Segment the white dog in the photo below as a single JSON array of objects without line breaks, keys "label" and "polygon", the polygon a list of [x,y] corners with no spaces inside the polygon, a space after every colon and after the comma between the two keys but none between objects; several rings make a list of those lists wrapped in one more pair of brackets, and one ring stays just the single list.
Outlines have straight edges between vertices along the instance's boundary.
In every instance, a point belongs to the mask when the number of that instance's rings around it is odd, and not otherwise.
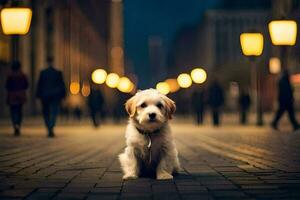
[{"label": "white dog", "polygon": [[168,122],[168,120],[172,118],[172,115],[175,111],[176,107],[174,102],[170,99],[156,90],[154,89],[149,89],[138,92],[126,102],[125,107],[130,117],[125,136],[127,146],[125,149],[124,153],[120,154],[119,158],[124,175],[122,179],[134,179],[143,174],[151,175],[159,179],[173,179],[172,173],[176,173],[180,170],[180,166],[178,158],[178,154],[175,143],[172,136]]}]

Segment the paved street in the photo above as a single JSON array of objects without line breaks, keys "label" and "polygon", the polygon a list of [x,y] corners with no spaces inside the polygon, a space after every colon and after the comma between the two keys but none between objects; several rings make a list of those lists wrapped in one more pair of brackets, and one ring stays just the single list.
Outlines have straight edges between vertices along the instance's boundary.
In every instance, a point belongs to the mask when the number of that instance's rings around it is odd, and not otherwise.
[{"label": "paved street", "polygon": [[226,125],[219,128],[214,128],[208,125],[198,127],[188,122],[175,122],[172,125],[180,155],[180,159],[183,169],[174,180],[166,181],[158,181],[146,178],[142,178],[135,180],[123,181],[116,155],[124,148],[124,125],[107,124],[98,129],[94,129],[88,124],[61,126],[57,128],[57,137],[53,139],[46,138],[44,127],[37,125],[28,125],[24,127],[23,136],[16,138],[11,135],[11,129],[3,124],[0,128],[0,199],[85,199],[89,200],[96,199],[241,199],[300,199],[300,132],[276,132],[267,127],[261,128],[250,126],[243,127],[231,125]]}]

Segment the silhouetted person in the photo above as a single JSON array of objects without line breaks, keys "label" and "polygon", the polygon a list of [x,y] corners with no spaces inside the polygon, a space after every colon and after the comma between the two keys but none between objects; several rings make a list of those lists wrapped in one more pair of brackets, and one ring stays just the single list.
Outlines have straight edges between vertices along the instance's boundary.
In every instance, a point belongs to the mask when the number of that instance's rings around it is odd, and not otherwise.
[{"label": "silhouetted person", "polygon": [[57,114],[58,114],[61,100],[66,96],[66,90],[63,78],[62,72],[58,70],[53,67],[53,61],[52,57],[47,59],[48,64],[47,68],[41,71],[37,87],[37,97],[41,99],[43,115],[46,126],[48,130],[48,136],[50,137],[54,137],[54,132],[53,130],[56,122]]},{"label": "silhouetted person", "polygon": [[221,107],[224,103],[224,97],[223,90],[219,83],[217,81],[213,81],[209,87],[208,90],[208,104],[210,105],[212,113],[213,122],[214,126],[218,126],[220,123],[220,109]]},{"label": "silhouetted person", "polygon": [[6,85],[5,85],[7,92],[7,102],[10,108],[11,119],[12,121],[15,136],[19,136],[20,135],[20,131],[22,120],[22,107],[23,105],[26,101],[26,91],[28,88],[28,81],[25,75],[22,71],[21,69],[21,65],[19,61],[14,61],[11,66],[12,70],[8,77],[6,81]]},{"label": "silhouetted person", "polygon": [[195,113],[196,117],[196,121],[198,125],[201,124],[203,124],[203,117],[205,109],[205,94],[203,89],[197,89],[193,92],[192,97],[192,102],[193,112]]},{"label": "silhouetted person", "polygon": [[95,87],[91,87],[91,92],[88,99],[88,104],[90,111],[90,115],[92,119],[94,126],[97,127],[100,125],[100,118],[104,116],[102,116],[104,102],[104,98],[100,89],[96,89]]},{"label": "silhouetted person", "polygon": [[293,89],[290,83],[288,70],[284,70],[280,79],[279,78],[278,87],[278,97],[279,107],[277,111],[274,119],[272,123],[272,127],[277,130],[278,128],[278,123],[280,119],[286,110],[288,112],[290,121],[292,123],[294,130],[298,129],[299,125],[295,117],[294,108],[294,104],[293,106],[294,100],[293,93]]},{"label": "silhouetted person", "polygon": [[240,116],[240,123],[243,124],[247,124],[248,120],[248,114],[251,103],[251,99],[249,93],[244,90],[242,90],[239,97],[238,101]]}]

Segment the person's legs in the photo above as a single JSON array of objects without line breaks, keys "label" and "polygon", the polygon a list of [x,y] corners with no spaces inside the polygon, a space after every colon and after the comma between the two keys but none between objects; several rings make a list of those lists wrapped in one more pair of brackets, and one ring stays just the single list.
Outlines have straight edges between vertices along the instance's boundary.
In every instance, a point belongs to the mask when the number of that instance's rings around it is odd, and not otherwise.
[{"label": "person's legs", "polygon": [[55,126],[56,122],[57,114],[58,116],[59,107],[59,103],[57,102],[51,102],[49,106],[49,130],[48,128],[49,132],[49,136],[54,136],[54,134],[53,130]]},{"label": "person's legs", "polygon": [[240,113],[241,112],[240,114],[241,116],[240,122],[241,120],[241,124],[244,124],[242,125],[246,124],[246,110],[245,109],[241,109]]},{"label": "person's legs", "polygon": [[45,101],[42,101],[42,108],[43,116],[46,127],[48,129],[48,133],[50,129],[50,103]]},{"label": "person's legs", "polygon": [[20,114],[21,116],[21,110],[20,112],[21,106],[19,105],[14,105],[10,106],[10,108],[11,118],[14,130],[14,134],[17,136],[20,135],[20,125],[21,119]]},{"label": "person's legs", "polygon": [[213,117],[213,122],[214,126],[218,126],[219,124],[219,113],[218,108],[214,108],[212,109]]},{"label": "person's legs", "polygon": [[94,126],[97,127],[98,125],[97,115],[97,111],[93,109],[92,110],[91,108],[90,113],[92,120]]},{"label": "person's legs", "polygon": [[292,123],[293,127],[295,130],[299,128],[299,125],[296,119],[293,105],[292,104],[288,106],[287,109],[289,116],[290,122]]},{"label": "person's legs", "polygon": [[279,105],[279,107],[275,115],[275,117],[272,123],[272,127],[275,129],[277,129],[278,123],[283,114],[285,110],[286,109],[284,105]]}]

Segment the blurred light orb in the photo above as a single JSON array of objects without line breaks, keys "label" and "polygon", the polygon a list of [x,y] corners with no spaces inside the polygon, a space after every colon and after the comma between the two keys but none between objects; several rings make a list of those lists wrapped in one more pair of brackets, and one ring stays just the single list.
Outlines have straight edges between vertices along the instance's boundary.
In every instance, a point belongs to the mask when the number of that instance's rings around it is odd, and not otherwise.
[{"label": "blurred light orb", "polygon": [[242,33],[240,36],[240,42],[243,54],[246,56],[259,56],[262,54],[263,50],[264,42],[263,35],[260,33]]},{"label": "blurred light orb", "polygon": [[170,92],[170,88],[168,83],[164,82],[160,82],[156,84],[156,89],[161,93],[165,95],[169,93]]},{"label": "blurred light orb", "polygon": [[297,33],[297,25],[296,21],[292,20],[273,20],[275,21],[271,21],[268,26],[271,38],[271,40],[274,45],[287,45],[291,46],[295,45],[296,41]]},{"label": "blurred light orb", "polygon": [[93,71],[92,76],[92,81],[97,84],[103,84],[105,81],[107,76],[107,72],[103,69],[97,69]]},{"label": "blurred light orb", "polygon": [[269,64],[269,70],[271,74],[276,74],[280,73],[281,69],[281,63],[280,59],[276,57],[272,57],[271,59],[270,57]]},{"label": "blurred light orb", "polygon": [[90,85],[86,83],[84,84],[83,85],[81,89],[81,92],[82,96],[87,97],[90,95]]},{"label": "blurred light orb", "polygon": [[207,74],[205,70],[201,68],[196,68],[192,70],[191,73],[191,77],[193,81],[194,82],[198,84],[204,83],[205,82],[207,78]]},{"label": "blurred light orb", "polygon": [[31,21],[32,15],[32,10],[29,8],[22,8],[18,7],[20,8],[3,8],[1,11],[1,22],[3,33],[6,35],[15,35],[13,34],[19,35],[23,35],[27,34],[30,28]]},{"label": "blurred light orb", "polygon": [[126,93],[130,93],[134,88],[134,84],[126,77],[121,77],[118,84],[117,89],[122,92]]},{"label": "blurred light orb", "polygon": [[169,85],[170,92],[172,93],[178,91],[180,89],[180,85],[179,87],[178,83],[176,79],[168,79],[164,81]]},{"label": "blurred light orb", "polygon": [[106,82],[105,80],[107,86],[111,88],[116,88],[118,86],[120,79],[119,75],[115,73],[111,73],[107,75],[106,80]]},{"label": "blurred light orb", "polygon": [[71,82],[70,85],[69,90],[70,88],[70,93],[74,95],[78,94],[80,90],[80,84],[79,83],[74,81],[75,82]]},{"label": "blurred light orb", "polygon": [[185,73],[180,74],[177,78],[177,81],[180,87],[183,88],[187,88],[191,86],[192,84],[192,80],[189,74]]}]

